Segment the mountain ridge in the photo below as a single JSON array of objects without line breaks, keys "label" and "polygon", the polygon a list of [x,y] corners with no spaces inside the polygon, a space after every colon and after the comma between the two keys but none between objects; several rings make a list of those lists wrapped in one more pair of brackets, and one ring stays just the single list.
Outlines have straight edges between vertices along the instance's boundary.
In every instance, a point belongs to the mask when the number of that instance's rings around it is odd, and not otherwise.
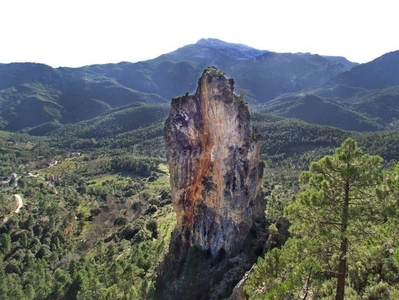
[{"label": "mountain ridge", "polygon": [[[344,84],[355,87],[361,87],[371,89],[385,88],[399,83],[399,70],[398,66],[399,56],[399,49],[385,54],[367,63],[361,64],[354,67],[350,70],[342,73],[332,78],[324,84],[326,86],[340,84]],[[396,64],[392,62],[396,60]]]},{"label": "mountain ridge", "polygon": [[[25,130],[49,123],[51,128],[92,119],[113,109],[135,103],[143,103],[163,105],[176,96],[194,92],[198,78],[204,69],[212,65],[223,71],[226,75],[236,79],[235,92],[244,94],[252,109],[269,106],[275,100],[281,101],[286,96],[299,100],[302,93],[313,94],[339,102],[351,102],[349,109],[361,108],[371,118],[377,117],[381,119],[381,114],[374,116],[368,106],[359,104],[370,93],[357,78],[363,74],[372,74],[375,67],[383,70],[376,74],[383,77],[374,80],[372,75],[367,75],[368,80],[376,81],[366,86],[385,88],[399,83],[394,67],[399,58],[396,52],[388,53],[366,65],[349,62],[345,58],[306,53],[278,53],[267,50],[260,50],[241,44],[228,43],[217,39],[200,39],[197,43],[188,45],[150,60],[135,63],[125,62],[114,64],[92,65],[79,68],[60,67],[55,69],[44,64],[22,63],[0,64],[0,129],[14,131]],[[391,123],[395,123],[396,114],[392,114]],[[391,101],[392,110],[396,109],[395,103]],[[388,82],[384,79],[393,73]],[[381,90],[381,95],[388,93]],[[384,86],[381,82],[387,82]]]}]

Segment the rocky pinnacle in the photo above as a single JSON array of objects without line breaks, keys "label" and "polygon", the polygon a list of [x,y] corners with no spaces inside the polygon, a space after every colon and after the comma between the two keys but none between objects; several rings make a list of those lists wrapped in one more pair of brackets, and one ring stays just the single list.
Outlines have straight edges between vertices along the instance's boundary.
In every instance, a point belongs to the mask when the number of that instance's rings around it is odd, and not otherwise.
[{"label": "rocky pinnacle", "polygon": [[251,127],[248,105],[241,96],[233,94],[234,80],[225,78],[222,72],[213,67],[208,67],[199,79],[197,91],[193,96],[188,94],[173,99],[169,116],[165,123],[165,135],[167,158],[169,164],[173,206],[177,216],[177,223],[172,236],[170,249],[178,260],[184,257],[190,247],[196,245],[209,252],[214,256],[222,254],[226,257],[231,257],[244,251],[251,234],[255,235],[257,230],[262,230],[265,206],[261,188],[261,181],[263,173],[263,164],[260,160],[262,140],[255,129]]}]

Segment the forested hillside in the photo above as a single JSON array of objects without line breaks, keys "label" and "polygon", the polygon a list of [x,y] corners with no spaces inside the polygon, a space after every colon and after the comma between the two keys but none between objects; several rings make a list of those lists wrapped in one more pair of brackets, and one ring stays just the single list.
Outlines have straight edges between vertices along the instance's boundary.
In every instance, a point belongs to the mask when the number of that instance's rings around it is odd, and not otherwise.
[{"label": "forested hillside", "polygon": [[[151,135],[152,125],[125,133],[98,138],[83,136],[71,143],[57,135],[46,137],[32,137],[28,135],[3,132],[1,136],[1,172],[5,178],[12,172],[17,173],[18,179],[3,185],[1,189],[1,211],[3,216],[1,230],[2,267],[0,275],[6,284],[0,285],[5,299],[67,299],[125,297],[131,299],[153,297],[155,277],[154,267],[166,251],[174,220],[170,199],[168,172],[165,164],[162,126]],[[397,142],[398,131],[364,134],[347,132],[333,127],[314,125],[297,120],[283,119],[269,114],[255,113],[253,122],[261,131],[267,141],[263,149],[263,158],[266,164],[263,186],[267,202],[266,214],[270,222],[277,219],[286,204],[291,202],[297,190],[299,174],[308,168],[310,163],[334,151],[347,137],[352,136],[370,153],[382,155],[386,160],[384,165],[388,168],[395,164],[399,149]],[[21,195],[23,206],[18,213],[11,214],[16,209],[15,194]]]},{"label": "forested hillside", "polygon": [[[34,139],[27,136],[2,133],[0,150],[2,155],[1,168],[2,174],[16,173],[18,177],[1,187],[0,253],[1,265],[0,274],[2,299],[116,299],[123,296],[128,299],[138,299],[150,296],[153,290],[154,268],[167,247],[174,221],[174,215],[170,203],[170,191],[168,185],[168,171],[162,159],[132,156],[127,150],[121,149],[110,151],[105,148],[95,150],[87,148],[80,152],[50,145],[48,140]],[[17,214],[16,205],[13,195],[20,195],[23,205]]]}]

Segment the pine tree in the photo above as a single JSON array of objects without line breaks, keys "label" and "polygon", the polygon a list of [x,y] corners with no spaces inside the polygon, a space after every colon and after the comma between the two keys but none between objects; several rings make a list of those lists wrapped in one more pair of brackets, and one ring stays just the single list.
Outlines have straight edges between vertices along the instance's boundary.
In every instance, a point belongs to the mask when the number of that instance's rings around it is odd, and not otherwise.
[{"label": "pine tree", "polygon": [[336,300],[343,300],[344,296],[347,262],[348,246],[361,236],[367,235],[367,229],[380,210],[377,188],[382,180],[381,157],[375,156],[363,155],[361,150],[357,146],[355,140],[348,139],[336,151],[334,156],[326,156],[318,162],[312,164],[310,170],[302,174],[300,179],[304,184],[304,190],[298,197],[296,202],[287,208],[287,217],[296,224],[291,230],[295,235],[302,235],[306,234],[317,240],[321,237],[328,249],[326,254],[332,253],[335,261],[337,256],[337,262],[328,260],[333,268],[332,272],[336,273],[337,280],[336,293]]},{"label": "pine tree", "polygon": [[[388,267],[378,262],[385,259],[381,246],[391,238],[387,232],[388,214],[387,209],[392,209],[391,201],[384,189],[383,181],[384,175],[381,164],[382,160],[379,156],[364,155],[353,139],[348,139],[336,151],[334,155],[324,157],[320,161],[312,163],[309,171],[302,173],[300,177],[302,191],[297,196],[294,202],[285,208],[285,215],[292,223],[290,229],[291,237],[282,248],[267,253],[264,260],[260,259],[246,288],[250,295],[254,284],[251,280],[255,281],[263,277],[266,299],[304,299],[312,293],[316,298],[335,296],[335,300],[343,300],[345,296],[345,289],[347,285],[348,266],[354,271],[358,264],[365,268],[364,276],[358,274],[349,291],[357,293],[369,283],[371,272],[380,273],[374,278],[385,278],[380,269]],[[378,267],[371,264],[365,266],[360,259],[366,255],[373,259]],[[376,287],[379,282],[374,282]],[[353,286],[358,282],[358,286]]]},{"label": "pine tree", "polygon": [[11,238],[9,234],[5,233],[4,232],[1,236],[0,234],[0,247],[2,251],[3,254],[7,254],[11,249]]}]

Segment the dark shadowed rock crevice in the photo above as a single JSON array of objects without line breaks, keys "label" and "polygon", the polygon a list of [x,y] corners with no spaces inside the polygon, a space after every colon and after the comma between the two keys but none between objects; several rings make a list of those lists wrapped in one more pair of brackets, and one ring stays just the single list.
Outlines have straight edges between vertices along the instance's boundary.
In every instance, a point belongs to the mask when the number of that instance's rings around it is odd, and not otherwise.
[{"label": "dark shadowed rock crevice", "polygon": [[[169,291],[169,295],[164,297],[184,299],[186,294],[191,299],[219,299],[228,297],[233,287],[241,278],[261,252],[264,244],[265,204],[261,186],[264,166],[260,159],[262,140],[256,129],[251,127],[250,116],[247,104],[242,97],[234,94],[234,80],[225,78],[223,73],[215,68],[211,67],[205,70],[199,80],[197,90],[194,95],[187,94],[172,100],[170,114],[165,123],[165,135],[167,158],[169,164],[173,206],[177,216],[177,223],[172,235],[169,252],[160,267],[160,279],[169,276],[172,280],[162,282],[159,286]],[[202,286],[202,292],[195,294],[198,286]]]}]

